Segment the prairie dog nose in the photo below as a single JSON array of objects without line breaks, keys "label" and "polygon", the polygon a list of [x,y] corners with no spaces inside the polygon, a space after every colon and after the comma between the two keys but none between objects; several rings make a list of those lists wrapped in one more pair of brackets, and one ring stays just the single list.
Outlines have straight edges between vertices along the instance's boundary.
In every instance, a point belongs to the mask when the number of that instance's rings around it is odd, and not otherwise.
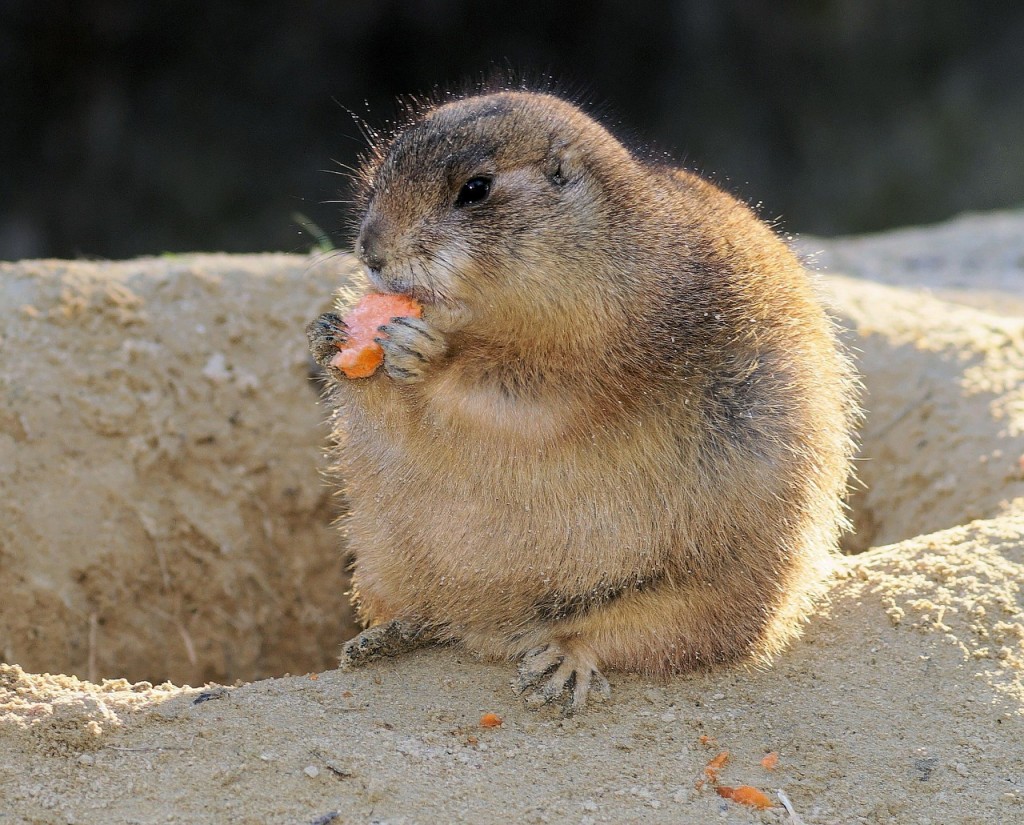
[{"label": "prairie dog nose", "polygon": [[380,219],[374,218],[364,222],[357,238],[355,250],[358,258],[369,268],[378,271],[384,268],[386,261],[383,250],[382,236],[383,232]]}]

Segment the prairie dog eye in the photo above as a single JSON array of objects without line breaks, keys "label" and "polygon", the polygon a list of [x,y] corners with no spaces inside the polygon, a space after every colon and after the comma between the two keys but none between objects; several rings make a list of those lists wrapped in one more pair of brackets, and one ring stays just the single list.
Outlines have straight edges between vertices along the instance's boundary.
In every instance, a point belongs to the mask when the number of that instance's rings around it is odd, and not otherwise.
[{"label": "prairie dog eye", "polygon": [[490,177],[478,176],[470,179],[461,187],[455,202],[455,207],[460,207],[479,202],[485,200],[490,193],[492,181]]}]

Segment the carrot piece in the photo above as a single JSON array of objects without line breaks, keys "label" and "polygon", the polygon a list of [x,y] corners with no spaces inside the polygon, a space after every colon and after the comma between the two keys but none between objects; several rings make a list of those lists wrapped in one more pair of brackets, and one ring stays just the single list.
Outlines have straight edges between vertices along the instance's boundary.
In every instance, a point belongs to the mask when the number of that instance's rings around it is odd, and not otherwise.
[{"label": "carrot piece", "polygon": [[489,728],[500,727],[503,723],[502,717],[494,713],[485,713],[480,720],[481,727]]},{"label": "carrot piece", "polygon": [[761,760],[762,767],[769,771],[773,770],[777,767],[779,759],[779,753],[773,751],[764,756]]},{"label": "carrot piece", "polygon": [[725,798],[730,799],[738,803],[748,805],[756,808],[762,810],[773,807],[771,800],[761,791],[751,786],[743,785],[734,788],[726,786],[719,786],[715,789],[719,795]]},{"label": "carrot piece", "polygon": [[397,317],[422,317],[422,305],[408,296],[368,293],[354,306],[344,319],[348,333],[348,339],[330,361],[330,365],[339,369],[349,378],[360,378],[372,376],[383,362],[383,350],[373,339],[382,336],[378,328]]},{"label": "carrot piece", "polygon": [[718,773],[723,766],[729,761],[729,751],[723,751],[711,760],[705,767],[704,772],[708,779],[715,783],[718,779]]}]

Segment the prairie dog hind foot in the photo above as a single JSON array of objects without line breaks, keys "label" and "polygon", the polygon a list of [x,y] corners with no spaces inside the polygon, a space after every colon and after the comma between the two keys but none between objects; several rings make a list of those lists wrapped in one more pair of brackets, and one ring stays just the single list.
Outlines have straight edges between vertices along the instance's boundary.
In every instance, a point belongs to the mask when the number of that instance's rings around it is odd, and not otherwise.
[{"label": "prairie dog hind foot", "polygon": [[396,656],[430,644],[432,640],[429,634],[422,628],[397,620],[393,620],[387,623],[368,628],[342,646],[339,662],[340,669],[347,670],[364,665],[379,659]]},{"label": "prairie dog hind foot", "polygon": [[524,700],[528,707],[535,709],[555,701],[564,695],[563,708],[564,715],[571,715],[583,709],[589,699],[601,703],[610,697],[610,687],[607,680],[589,657],[576,653],[570,653],[557,643],[549,643],[532,649],[525,654],[519,666],[518,677],[512,683],[513,691],[518,695],[526,694]]}]

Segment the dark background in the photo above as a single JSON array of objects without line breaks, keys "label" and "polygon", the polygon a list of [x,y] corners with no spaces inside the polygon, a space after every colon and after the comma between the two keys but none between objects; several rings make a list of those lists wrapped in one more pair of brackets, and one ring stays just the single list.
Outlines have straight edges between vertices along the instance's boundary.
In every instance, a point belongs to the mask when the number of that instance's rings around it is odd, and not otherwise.
[{"label": "dark background", "polygon": [[0,0],[0,257],[113,257],[192,250],[309,250],[314,240],[296,224],[296,212],[323,227],[336,245],[348,245],[344,205],[321,202],[344,197],[344,178],[325,172],[353,162],[363,140],[346,107],[378,125],[395,115],[394,97],[478,77],[494,65],[551,75],[608,113],[606,117],[715,179],[791,232],[835,234],[940,220],[966,210],[1024,205],[1024,3],[956,0],[668,0],[590,1],[353,0],[246,3]]}]

